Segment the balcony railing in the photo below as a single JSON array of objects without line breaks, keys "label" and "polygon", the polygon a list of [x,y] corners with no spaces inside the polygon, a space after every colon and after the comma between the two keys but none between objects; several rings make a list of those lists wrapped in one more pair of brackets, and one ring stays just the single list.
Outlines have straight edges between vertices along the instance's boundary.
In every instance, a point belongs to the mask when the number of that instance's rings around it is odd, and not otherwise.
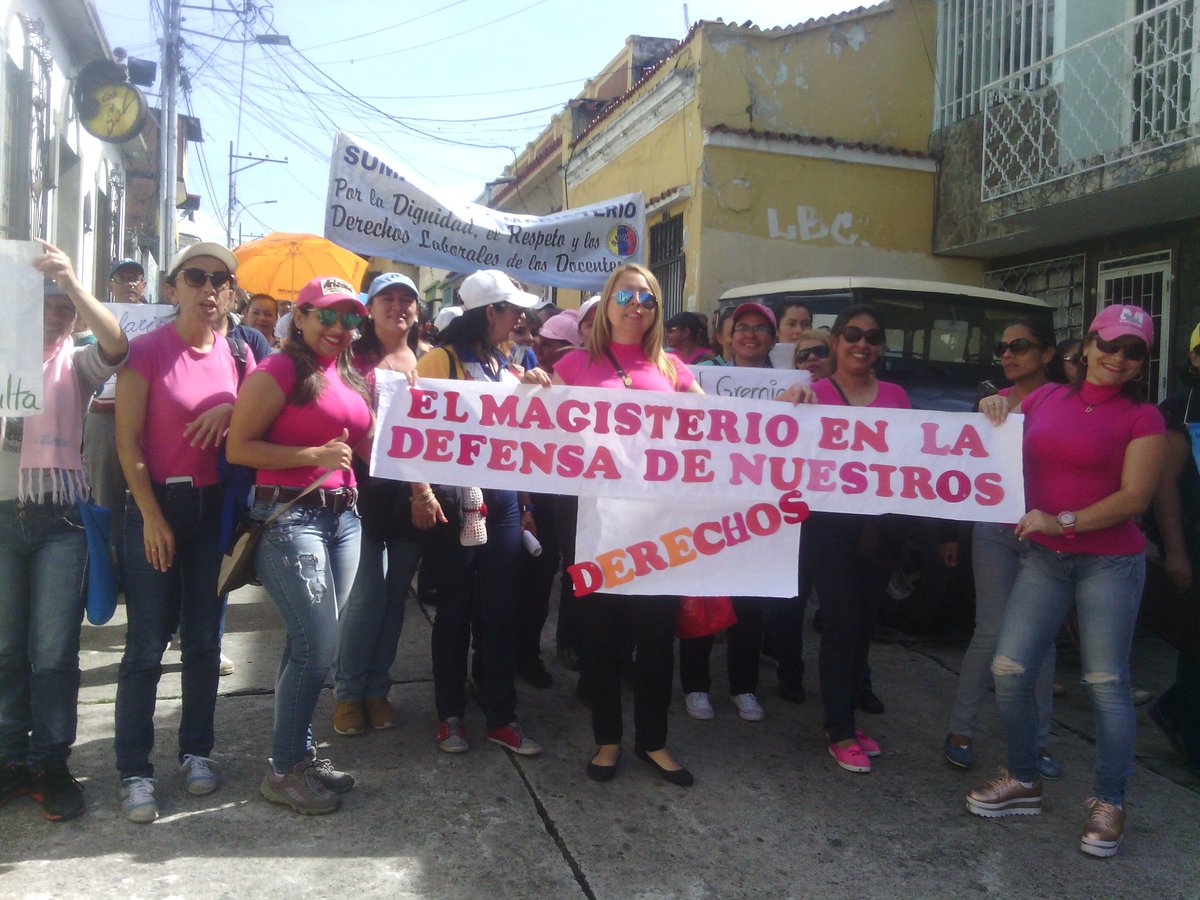
[{"label": "balcony railing", "polygon": [[1200,133],[1200,74],[1197,64],[1196,0],[1138,0],[1145,11],[1112,28],[990,83],[985,89],[982,183],[982,201],[993,200],[1196,139]]}]

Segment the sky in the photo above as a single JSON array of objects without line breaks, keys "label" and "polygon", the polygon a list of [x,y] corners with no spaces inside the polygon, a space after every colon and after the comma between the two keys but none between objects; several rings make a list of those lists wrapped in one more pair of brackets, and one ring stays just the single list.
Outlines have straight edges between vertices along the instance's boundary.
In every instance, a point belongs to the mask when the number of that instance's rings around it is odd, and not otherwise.
[{"label": "sky", "polygon": [[[337,129],[350,132],[391,151],[407,166],[450,195],[472,200],[546,127],[552,116],[621,50],[629,34],[683,39],[691,22],[716,18],[767,27],[789,25],[863,5],[849,0],[643,0],[628,7],[592,0],[388,0],[185,0],[182,65],[189,87],[179,99],[180,111],[200,118],[205,141],[189,146],[188,192],[201,194],[201,208],[225,229],[228,204],[230,146],[236,155],[288,161],[256,164],[237,159],[232,244],[272,231],[322,232],[330,152]],[[164,0],[93,0],[111,47],[124,47],[132,57],[159,60]],[[254,44],[254,34],[287,34],[292,47]],[[152,106],[158,106],[160,85],[145,89]],[[248,8],[252,13],[239,17],[231,10]]]}]

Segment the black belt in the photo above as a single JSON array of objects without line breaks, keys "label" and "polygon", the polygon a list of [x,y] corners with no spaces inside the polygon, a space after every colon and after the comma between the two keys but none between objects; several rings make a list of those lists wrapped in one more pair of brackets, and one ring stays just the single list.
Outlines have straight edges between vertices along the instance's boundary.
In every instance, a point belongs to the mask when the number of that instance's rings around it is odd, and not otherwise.
[{"label": "black belt", "polygon": [[[318,489],[297,500],[297,505],[312,508],[327,508],[338,514],[355,507],[358,492],[353,487],[333,490]],[[284,503],[295,500],[303,492],[303,488],[255,485],[253,497],[255,502]]]}]

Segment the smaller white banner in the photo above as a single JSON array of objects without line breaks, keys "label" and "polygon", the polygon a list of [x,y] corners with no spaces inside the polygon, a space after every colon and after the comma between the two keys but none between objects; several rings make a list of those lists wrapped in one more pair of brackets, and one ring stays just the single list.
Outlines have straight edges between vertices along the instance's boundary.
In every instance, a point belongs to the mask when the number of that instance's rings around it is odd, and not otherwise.
[{"label": "smaller white banner", "polygon": [[44,392],[42,370],[44,338],[43,333],[43,275],[32,266],[34,259],[45,251],[34,241],[2,240],[0,244],[0,281],[5,287],[0,293],[0,301],[5,327],[0,328],[0,416],[21,417],[42,413]]},{"label": "smaller white banner", "polygon": [[117,318],[122,330],[130,339],[154,330],[171,319],[175,312],[175,306],[168,304],[146,304],[112,303],[107,305]]},{"label": "smaller white banner", "polygon": [[764,368],[748,368],[732,366],[705,366],[693,365],[688,367],[706,394],[717,396],[769,400],[777,397],[793,384],[811,384],[811,374],[804,370]]}]

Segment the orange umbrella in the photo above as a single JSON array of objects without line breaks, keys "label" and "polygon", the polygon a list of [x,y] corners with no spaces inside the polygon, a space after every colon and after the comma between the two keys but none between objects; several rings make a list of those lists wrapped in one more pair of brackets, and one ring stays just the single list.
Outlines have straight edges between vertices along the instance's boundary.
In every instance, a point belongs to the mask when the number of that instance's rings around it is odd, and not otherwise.
[{"label": "orange umbrella", "polygon": [[358,290],[369,264],[360,257],[324,238],[312,234],[273,232],[261,238],[243,244],[232,251],[238,260],[237,278],[239,286],[251,293],[266,293],[279,300],[295,300],[300,288],[315,277],[332,276],[342,278]]}]

